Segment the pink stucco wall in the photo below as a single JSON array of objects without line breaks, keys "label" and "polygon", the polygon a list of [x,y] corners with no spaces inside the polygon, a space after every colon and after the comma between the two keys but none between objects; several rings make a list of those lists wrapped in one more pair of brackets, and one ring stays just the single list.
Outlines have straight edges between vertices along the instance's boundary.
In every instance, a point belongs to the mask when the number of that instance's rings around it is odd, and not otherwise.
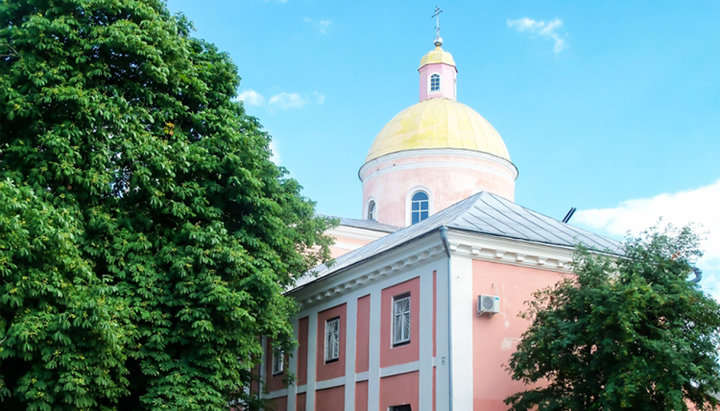
[{"label": "pink stucco wall", "polygon": [[[385,367],[419,360],[419,300],[420,295],[419,290],[420,281],[417,277],[382,290],[381,297],[381,307],[380,358],[380,366]],[[401,295],[406,293],[410,293],[410,342],[406,344],[393,347],[391,334],[392,326],[392,317],[393,297]]]},{"label": "pink stucco wall", "polygon": [[304,393],[298,393],[296,396],[296,411],[305,411],[306,409],[306,394]]},{"label": "pink stucco wall", "polygon": [[513,380],[505,369],[511,354],[515,349],[522,333],[529,325],[528,321],[517,316],[526,309],[525,301],[530,300],[533,292],[551,285],[560,280],[564,274],[555,272],[523,267],[474,260],[473,265],[473,300],[469,310],[476,310],[478,294],[495,295],[500,296],[500,312],[489,318],[485,316],[474,318],[472,327],[473,345],[473,384],[474,410],[499,411],[508,409],[503,400],[508,396],[525,388],[522,383]]},{"label": "pink stucco wall", "polygon": [[419,392],[419,372],[409,372],[411,373],[402,374],[386,377],[380,379],[380,410],[387,410],[391,406],[410,404],[412,410],[418,410]]},{"label": "pink stucco wall", "polygon": [[330,247],[331,257],[336,258],[358,248],[359,248],[371,242],[373,240],[367,240],[355,238],[341,234],[335,233],[334,235],[335,239],[334,244]]},{"label": "pink stucco wall", "polygon": [[269,404],[269,409],[275,411],[283,411],[287,410],[287,397],[279,397],[281,398],[277,398],[270,400],[269,399],[268,406]]},{"label": "pink stucco wall", "polygon": [[512,200],[514,199],[516,171],[512,164],[503,159],[471,154],[423,155],[421,150],[416,150],[417,155],[400,157],[384,156],[366,163],[360,171],[360,176],[363,186],[363,204],[365,209],[370,198],[374,198],[376,202],[378,222],[401,227],[409,224],[408,210],[410,197],[415,188],[423,188],[430,193],[430,213],[433,214],[479,191],[488,191]]},{"label": "pink stucco wall", "polygon": [[305,317],[298,320],[298,347],[297,370],[296,377],[297,385],[304,385],[307,381],[307,363],[308,341],[308,317]]},{"label": "pink stucco wall", "polygon": [[344,386],[330,388],[316,391],[315,406],[315,411],[335,411],[344,409]]},{"label": "pink stucco wall", "polygon": [[[457,69],[453,66],[442,63],[434,63],[432,64],[427,64],[419,69],[419,92],[420,90],[419,100],[423,101],[429,98],[435,98],[442,97],[456,100],[456,79]],[[440,91],[429,92],[429,77],[434,73],[440,74]]]},{"label": "pink stucco wall", "polygon": [[283,372],[277,375],[273,376],[272,373],[272,354],[273,350],[272,339],[268,338],[266,341],[265,353],[266,351],[265,372],[266,377],[265,380],[265,389],[269,391],[279,390],[286,387],[283,380],[287,372],[288,358],[289,357],[285,356],[284,361],[284,365]]},{"label": "pink stucco wall", "polygon": [[366,295],[357,300],[357,321],[356,344],[356,372],[361,372],[368,371],[369,367],[369,347],[370,325],[370,296]]},{"label": "pink stucco wall", "polygon": [[355,407],[354,411],[368,411],[368,381],[361,381],[356,383],[355,387]]},{"label": "pink stucco wall", "polygon": [[[346,322],[346,303],[318,313],[316,344],[317,349],[316,356],[316,380],[320,381],[343,376],[345,370]],[[337,361],[325,362],[324,354],[325,352],[325,321],[336,317],[340,317],[340,342],[339,357]]]}]

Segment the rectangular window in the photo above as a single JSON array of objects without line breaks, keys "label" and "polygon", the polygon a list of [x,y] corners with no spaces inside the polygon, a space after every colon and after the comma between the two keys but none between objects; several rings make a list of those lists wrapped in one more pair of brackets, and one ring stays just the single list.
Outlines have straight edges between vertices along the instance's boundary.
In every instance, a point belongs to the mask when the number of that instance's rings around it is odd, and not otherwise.
[{"label": "rectangular window", "polygon": [[393,298],[393,319],[392,324],[393,328],[392,333],[392,342],[394,346],[410,343],[410,294],[405,294]]},{"label": "rectangular window", "polygon": [[330,319],[325,322],[325,357],[324,355],[325,362],[337,361],[339,359],[340,345],[340,317],[335,317],[337,318]]},{"label": "rectangular window", "polygon": [[274,349],[272,357],[272,375],[277,375],[282,373],[284,369],[284,354],[282,350],[278,349]]},{"label": "rectangular window", "polygon": [[391,411],[411,411],[411,406],[408,404],[404,405],[402,405],[390,406],[388,410]]}]

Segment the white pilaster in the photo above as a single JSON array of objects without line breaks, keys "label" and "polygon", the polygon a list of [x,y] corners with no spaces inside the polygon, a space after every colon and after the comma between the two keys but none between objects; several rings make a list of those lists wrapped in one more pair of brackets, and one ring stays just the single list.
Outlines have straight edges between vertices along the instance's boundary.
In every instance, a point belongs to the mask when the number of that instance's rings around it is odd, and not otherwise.
[{"label": "white pilaster", "polygon": [[316,344],[317,334],[317,321],[318,315],[317,311],[312,311],[308,317],[308,342],[307,371],[306,398],[306,410],[315,410],[316,370],[316,358],[317,348]]},{"label": "white pilaster", "polygon": [[432,382],[433,366],[432,359],[433,355],[432,351],[433,345],[433,274],[431,270],[430,272],[423,272],[420,277],[419,324],[419,407],[421,410],[432,409]]},{"label": "white pilaster", "polygon": [[381,320],[381,289],[377,288],[370,293],[370,316],[369,339],[369,367],[368,390],[368,411],[378,411],[379,406],[380,366],[380,346],[381,340],[380,336]]},{"label": "white pilaster", "polygon": [[450,338],[449,289],[449,261],[446,257],[438,266],[437,277],[437,305],[436,316],[437,322],[436,327],[436,395],[435,402],[437,410],[450,410],[450,361],[449,354],[450,350],[449,345]]},{"label": "white pilaster", "polygon": [[451,411],[471,410],[473,406],[473,366],[472,324],[475,314],[472,302],[472,258],[453,254],[450,260],[450,293],[449,297],[450,317],[450,379]]}]

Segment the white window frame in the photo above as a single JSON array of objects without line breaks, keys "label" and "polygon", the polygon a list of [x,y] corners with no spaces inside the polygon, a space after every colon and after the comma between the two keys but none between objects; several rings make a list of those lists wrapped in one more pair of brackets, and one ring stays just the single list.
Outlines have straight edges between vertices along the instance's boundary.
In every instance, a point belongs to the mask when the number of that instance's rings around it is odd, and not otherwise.
[{"label": "white window frame", "polygon": [[[442,76],[439,72],[430,73],[428,77],[428,93],[440,93],[442,90]],[[438,78],[438,88],[435,90],[432,89],[432,80],[433,76],[437,76]]]},{"label": "white window frame", "polygon": [[374,199],[370,199],[368,202],[367,211],[367,218],[368,220],[377,221],[377,203]]},{"label": "white window frame", "polygon": [[271,366],[272,376],[278,375],[283,373],[284,369],[284,352],[279,349],[275,349],[272,351]]},{"label": "white window frame", "polygon": [[336,318],[329,319],[325,321],[325,330],[324,335],[325,339],[324,354],[324,359],[325,363],[339,360],[340,352],[340,317],[334,317]]},{"label": "white window frame", "polygon": [[[391,322],[392,326],[391,335],[393,347],[410,343],[411,329],[411,294],[407,293],[393,297],[392,302],[392,317]],[[407,301],[406,309],[402,309],[402,305],[404,301]]]}]

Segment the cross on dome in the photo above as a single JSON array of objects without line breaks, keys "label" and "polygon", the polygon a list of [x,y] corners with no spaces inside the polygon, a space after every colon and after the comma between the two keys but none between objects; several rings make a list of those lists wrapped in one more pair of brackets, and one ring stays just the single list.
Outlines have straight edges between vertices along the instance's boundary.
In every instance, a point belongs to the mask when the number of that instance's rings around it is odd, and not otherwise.
[{"label": "cross on dome", "polygon": [[433,16],[432,17],[436,18],[436,37],[434,41],[434,46],[438,47],[442,46],[442,37],[441,39],[440,34],[439,15],[444,11],[437,6],[436,5]]}]

